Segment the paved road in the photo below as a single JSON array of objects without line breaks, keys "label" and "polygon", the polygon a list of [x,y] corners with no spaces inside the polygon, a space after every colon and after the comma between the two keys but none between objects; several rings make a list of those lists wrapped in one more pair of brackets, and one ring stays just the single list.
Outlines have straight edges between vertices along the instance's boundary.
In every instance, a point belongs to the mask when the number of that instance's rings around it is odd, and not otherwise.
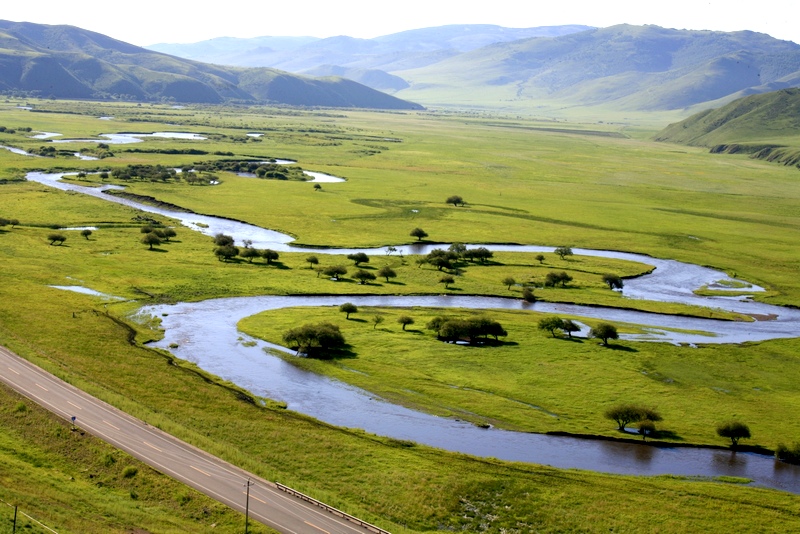
[{"label": "paved road", "polygon": [[52,412],[68,420],[74,416],[78,427],[128,453],[158,470],[241,512],[245,512],[247,479],[251,479],[249,510],[250,518],[286,534],[345,534],[375,532],[316,505],[307,502],[278,489],[276,485],[204,452],[105,403],[70,385],[0,346],[0,380]]}]

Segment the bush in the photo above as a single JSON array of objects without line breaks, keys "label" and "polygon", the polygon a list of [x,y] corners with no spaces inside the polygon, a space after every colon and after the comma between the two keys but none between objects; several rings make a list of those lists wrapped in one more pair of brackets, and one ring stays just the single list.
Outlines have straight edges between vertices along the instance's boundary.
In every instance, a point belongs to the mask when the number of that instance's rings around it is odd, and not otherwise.
[{"label": "bush", "polygon": [[779,460],[793,464],[800,464],[800,443],[796,442],[791,446],[787,446],[782,443],[777,446],[775,453],[775,457]]},{"label": "bush", "polygon": [[131,478],[137,475],[138,473],[138,468],[137,468],[133,466],[128,466],[124,469],[122,474],[124,478]]}]

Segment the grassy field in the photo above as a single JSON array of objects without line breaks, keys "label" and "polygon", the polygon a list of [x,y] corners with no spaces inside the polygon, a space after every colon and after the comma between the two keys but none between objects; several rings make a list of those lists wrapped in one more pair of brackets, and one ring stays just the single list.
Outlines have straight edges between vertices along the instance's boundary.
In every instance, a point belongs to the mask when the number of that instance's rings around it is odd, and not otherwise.
[{"label": "grassy field", "polygon": [[[409,230],[422,226],[434,242],[523,243],[627,250],[714,266],[769,288],[764,300],[799,305],[797,170],[736,156],[709,155],[700,150],[652,143],[618,126],[577,124],[556,133],[543,121],[491,116],[201,108],[173,110],[165,106],[40,102],[35,106],[73,113],[31,113],[0,105],[0,125],[63,133],[66,138],[120,131],[193,131],[210,137],[201,143],[157,138],[134,145],[110,146],[114,156],[100,161],[25,157],[0,149],[0,180],[16,179],[31,169],[99,170],[144,163],[178,166],[228,157],[293,158],[304,168],[345,177],[348,183],[327,184],[317,193],[309,183],[257,180],[222,174],[219,186],[197,187],[179,183],[130,182],[128,189],[201,212],[222,215],[289,232],[304,244],[362,246],[413,242]],[[448,529],[494,532],[636,530],[677,532],[725,529],[800,530],[800,505],[796,496],[716,482],[611,476],[473,459],[322,424],[271,405],[261,407],[243,401],[242,393],[190,365],[140,345],[159,332],[125,320],[140,304],[236,295],[314,293],[443,293],[436,269],[416,266],[413,258],[371,258],[369,269],[390,263],[399,273],[391,282],[334,284],[315,275],[301,254],[282,254],[278,265],[217,261],[210,238],[177,227],[178,237],[152,251],[142,244],[137,211],[32,183],[10,181],[0,185],[0,217],[20,219],[20,225],[1,227],[0,343],[116,406],[271,480],[278,480],[394,532],[424,532]],[[792,414],[797,412],[798,340],[786,340],[742,346],[689,348],[625,343],[623,351],[551,338],[535,329],[536,315],[506,312],[496,314],[518,344],[486,349],[440,346],[423,327],[430,310],[413,310],[416,324],[403,333],[390,311],[378,330],[326,308],[312,313],[341,323],[357,357],[343,361],[302,363],[432,412],[480,414],[478,419],[516,428],[616,434],[595,405],[621,396],[659,406],[665,418],[662,426],[688,442],[721,443],[708,429],[722,416],[746,419],[757,443],[768,447],[800,439]],[[608,271],[627,276],[648,270],[647,266],[576,257],[563,261],[548,253],[543,264],[521,254],[497,254],[492,265],[467,265],[453,292],[519,297],[520,288],[503,286],[504,276],[535,284],[550,270],[566,270],[576,278],[571,288],[536,290],[538,298],[614,306],[628,304],[603,286],[600,276]],[[73,522],[26,497],[32,515],[67,532],[123,528],[132,524],[155,531],[179,530],[197,519],[191,510],[169,524],[176,489],[157,490],[146,484],[131,499],[129,481],[104,473],[115,495],[100,520],[76,517]],[[44,443],[37,433],[13,430],[1,452],[4,466],[26,466],[19,450],[57,451],[59,423],[42,415],[34,427],[54,438]],[[81,491],[51,490],[42,473],[27,494],[57,494],[69,507],[92,501],[95,490],[71,455],[57,468],[81,481]],[[295,310],[254,319],[247,327],[269,339],[299,320]],[[48,285],[80,285],[132,300],[121,304],[53,289]],[[87,240],[73,229],[62,247],[47,244],[52,227],[97,227]],[[12,395],[3,404],[4,425],[25,427]],[[47,143],[2,132],[0,145],[34,148]],[[637,301],[639,309],[702,315],[711,312]],[[148,527],[136,519],[145,502],[160,510]],[[20,483],[20,468],[2,472],[5,488]],[[560,415],[558,419],[513,404],[518,399]],[[443,202],[452,193],[465,197],[468,206],[456,208]],[[221,512],[220,529],[236,524],[236,514]],[[165,154],[188,148],[205,150],[205,155]],[[386,362],[390,346],[403,346],[403,354]],[[422,394],[411,400],[400,391],[405,386]],[[258,142],[243,136],[250,131],[266,133]],[[351,264],[346,258],[324,257],[324,262]],[[368,371],[369,378],[345,369]]]}]

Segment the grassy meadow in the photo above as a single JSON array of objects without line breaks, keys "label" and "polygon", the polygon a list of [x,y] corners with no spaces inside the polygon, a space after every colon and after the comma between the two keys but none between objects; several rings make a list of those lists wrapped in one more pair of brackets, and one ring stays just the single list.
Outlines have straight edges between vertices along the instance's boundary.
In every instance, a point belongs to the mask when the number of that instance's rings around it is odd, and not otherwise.
[{"label": "grassy meadow", "polygon": [[[413,256],[372,256],[367,270],[391,265],[399,275],[390,281],[332,283],[308,267],[307,254],[282,253],[277,264],[217,261],[210,238],[177,226],[177,237],[150,250],[142,243],[137,210],[19,180],[29,170],[100,171],[144,163],[176,167],[217,159],[277,157],[296,160],[304,168],[347,178],[316,191],[310,183],[244,178],[221,172],[219,186],[130,181],[127,190],[203,213],[222,215],[292,234],[302,245],[363,247],[414,242],[409,230],[423,227],[430,242],[517,243],[623,250],[709,265],[766,287],[765,302],[800,305],[797,170],[733,155],[710,155],[703,150],[649,142],[641,131],[608,124],[553,124],[546,121],[492,115],[193,107],[41,101],[33,113],[0,103],[0,125],[18,132],[0,132],[0,145],[29,149],[47,145],[19,128],[61,133],[68,139],[113,132],[191,131],[210,137],[206,142],[151,138],[133,145],[109,145],[114,156],[97,161],[22,156],[0,149],[0,217],[20,221],[0,228],[3,269],[0,287],[0,343],[79,387],[175,435],[269,479],[285,483],[393,532],[430,532],[443,529],[496,532],[633,531],[685,532],[724,528],[800,531],[800,503],[794,495],[730,484],[669,477],[622,477],[471,458],[326,425],[267,402],[263,407],[237,388],[141,343],[158,336],[157,325],[138,324],[129,317],[141,304],[256,294],[402,294],[481,294],[520,298],[522,288],[503,285],[505,276],[538,286],[550,270],[569,272],[575,280],[566,288],[535,290],[540,299],[706,316],[714,311],[658,303],[626,302],[602,284],[602,273],[633,276],[650,270],[648,265],[547,253],[542,263],[524,254],[498,253],[488,265],[465,264],[455,285],[445,290],[432,266],[417,267]],[[510,332],[505,344],[491,348],[443,347],[424,326],[435,310],[362,310],[347,321],[336,309],[286,310],[246,319],[245,330],[274,341],[301,317],[333,321],[343,327],[352,355],[338,360],[296,362],[426,411],[517,429],[616,435],[613,423],[602,418],[602,406],[621,399],[656,405],[664,416],[663,428],[687,443],[723,444],[710,428],[734,416],[750,424],[754,443],[767,447],[799,440],[798,340],[693,348],[623,342],[609,350],[592,341],[557,340],[535,328],[539,315],[521,312],[490,312]],[[3,487],[18,486],[26,471],[36,473],[25,490],[0,496],[25,503],[31,514],[62,532],[125,531],[131,526],[162,532],[210,528],[235,531],[237,514],[181,496],[189,491],[157,474],[132,491],[129,480],[104,470],[100,489],[72,452],[56,462],[53,451],[76,448],[60,422],[4,391],[0,413],[6,430],[0,451]],[[31,495],[49,495],[76,509],[99,498],[103,499],[102,521],[87,514],[68,519]],[[54,289],[49,285],[81,285],[127,300],[120,302]],[[48,244],[54,227],[75,228],[96,227],[88,238],[71,229],[63,246]],[[51,487],[52,473],[76,478],[74,488]],[[412,314],[416,323],[403,332],[395,315]],[[93,443],[95,465],[114,452]],[[323,264],[354,265],[344,257],[318,256]],[[363,322],[376,312],[387,317],[377,329]],[[83,142],[54,146],[75,151],[97,145]],[[468,205],[456,208],[443,200],[460,194]],[[141,509],[157,509],[150,524],[139,519]],[[207,154],[180,154],[190,148]]]}]

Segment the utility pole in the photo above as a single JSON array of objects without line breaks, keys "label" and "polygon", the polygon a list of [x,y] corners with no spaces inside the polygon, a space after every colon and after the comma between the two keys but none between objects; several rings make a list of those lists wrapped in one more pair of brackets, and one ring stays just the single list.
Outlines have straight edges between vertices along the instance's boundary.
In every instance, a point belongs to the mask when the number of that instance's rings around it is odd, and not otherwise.
[{"label": "utility pole", "polygon": [[250,487],[255,484],[248,478],[245,484],[246,488],[246,506],[245,529],[245,534],[248,534],[249,520],[249,499]]}]

